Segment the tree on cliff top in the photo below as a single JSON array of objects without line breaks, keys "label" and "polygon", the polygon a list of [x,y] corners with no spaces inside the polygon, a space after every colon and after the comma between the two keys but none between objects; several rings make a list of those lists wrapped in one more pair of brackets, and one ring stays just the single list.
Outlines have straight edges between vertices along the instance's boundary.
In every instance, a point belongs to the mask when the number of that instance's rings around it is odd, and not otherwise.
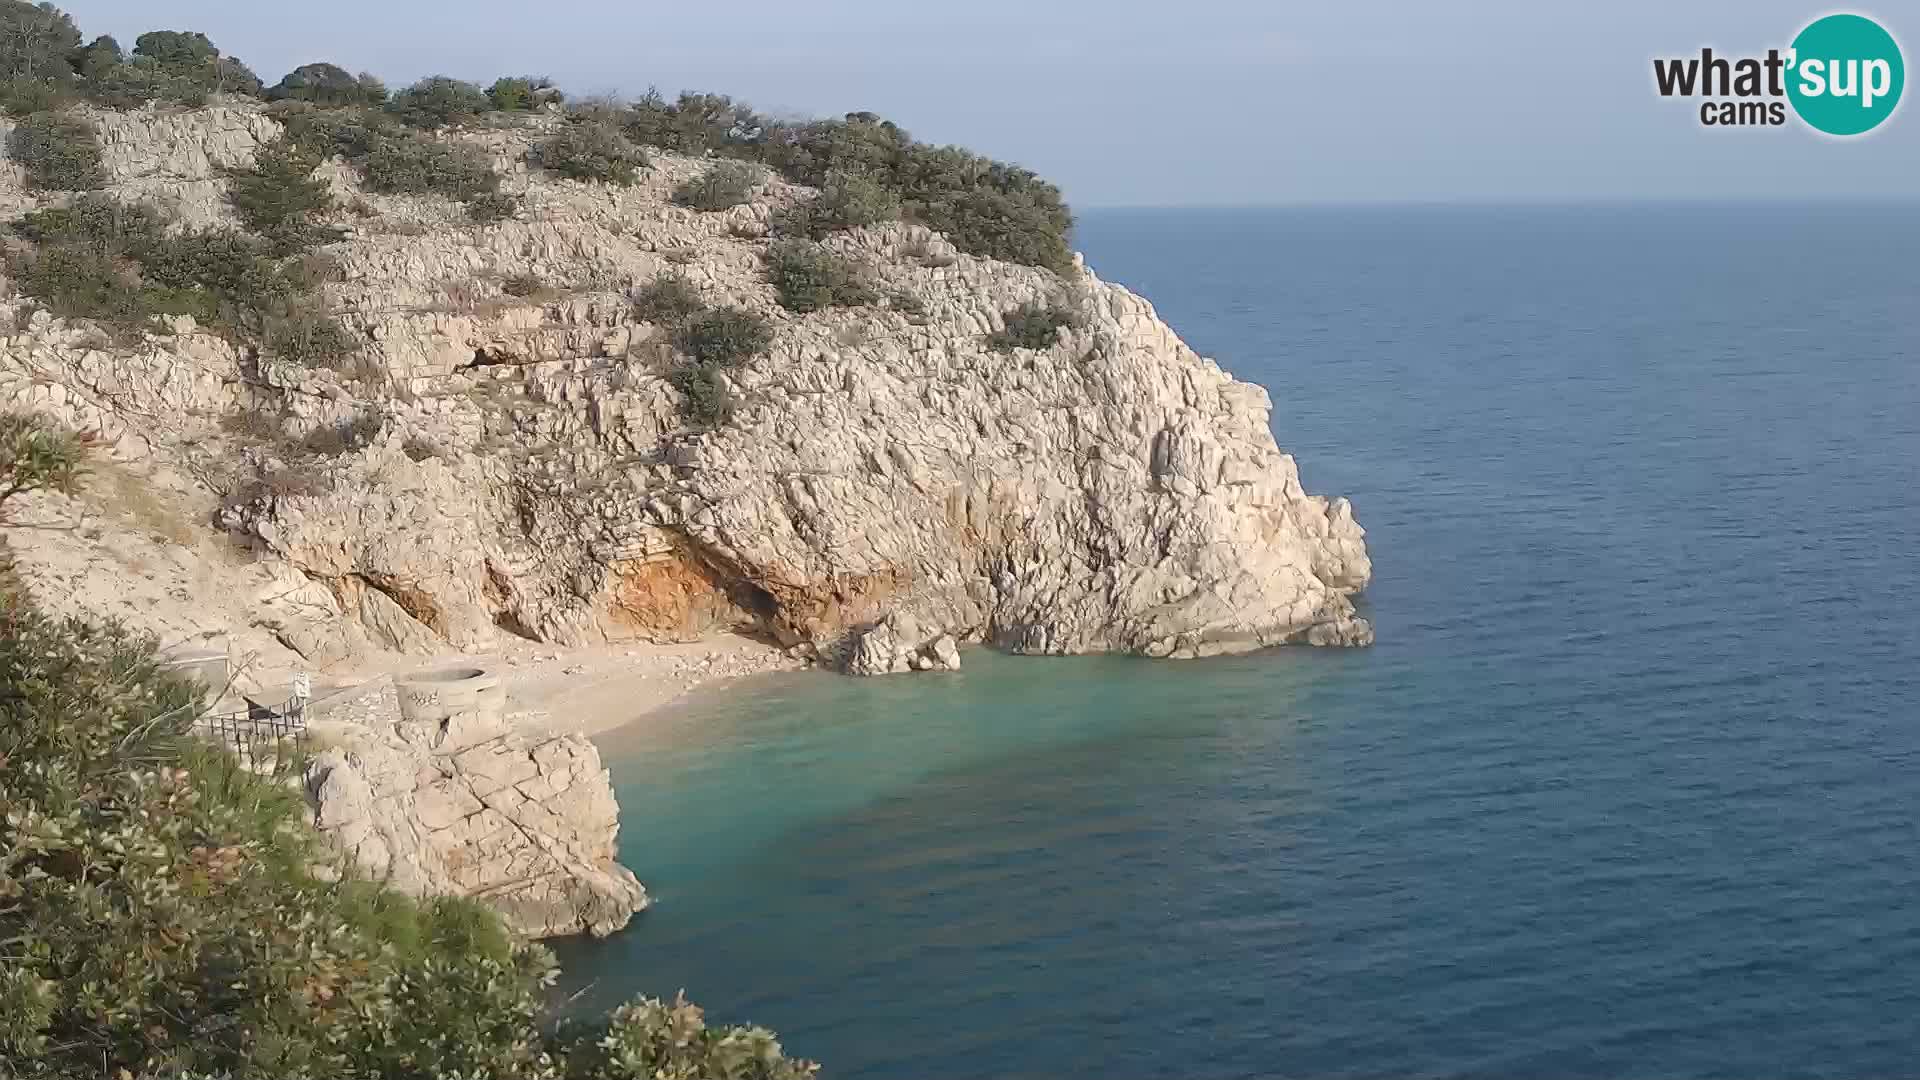
[{"label": "tree on cliff top", "polygon": [[[415,1078],[461,1076],[532,1080],[639,1080],[644,1077],[806,1080],[815,1066],[786,1058],[770,1033],[754,1028],[707,1029],[698,1009],[683,1002],[638,1001],[598,1024],[550,1026],[542,1013],[554,966],[546,949],[510,937],[493,914],[467,900],[414,901],[348,874],[331,881],[314,873],[325,861],[296,792],[243,770],[224,752],[193,737],[192,724],[204,705],[199,689],[163,668],[151,644],[119,629],[45,616],[0,574],[0,1062],[9,1077],[208,1075]],[[40,420],[0,415],[0,490],[71,484],[85,446]]]}]

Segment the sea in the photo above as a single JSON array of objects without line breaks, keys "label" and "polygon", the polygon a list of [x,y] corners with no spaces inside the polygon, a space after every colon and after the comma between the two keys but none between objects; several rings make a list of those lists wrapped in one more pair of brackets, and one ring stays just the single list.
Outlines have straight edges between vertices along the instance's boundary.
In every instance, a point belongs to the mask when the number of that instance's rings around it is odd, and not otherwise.
[{"label": "sea", "polygon": [[1379,632],[1371,650],[1283,649],[1202,661],[966,655],[962,674],[864,680],[809,673],[760,680],[604,740],[622,808],[621,853],[658,902],[613,939],[561,943],[565,991],[581,1012],[684,989],[716,1023],[756,1022],[842,1078],[1886,1077],[1920,1074],[1920,203],[1099,210],[1083,214],[1076,241],[1097,273],[1144,294],[1195,349],[1272,392],[1272,430],[1313,491],[1351,497],[1377,572],[1360,604]]}]

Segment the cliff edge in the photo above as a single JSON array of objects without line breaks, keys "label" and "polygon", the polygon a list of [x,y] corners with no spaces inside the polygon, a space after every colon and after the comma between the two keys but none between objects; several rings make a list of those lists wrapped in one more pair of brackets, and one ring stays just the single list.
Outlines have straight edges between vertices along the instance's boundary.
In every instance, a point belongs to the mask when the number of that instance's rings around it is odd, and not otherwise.
[{"label": "cliff edge", "polygon": [[[769,274],[779,223],[819,194],[764,174],[742,204],[709,213],[675,199],[712,161],[658,152],[627,187],[567,179],[535,163],[563,118],[537,115],[435,137],[482,150],[516,207],[504,220],[478,225],[446,198],[378,192],[343,158],[321,162],[341,237],[311,256],[319,299],[354,339],[355,366],[336,370],[293,363],[177,316],[131,338],[53,314],[18,294],[0,300],[0,400],[103,432],[147,492],[208,514],[246,553],[204,562],[226,630],[314,666],[349,663],[370,651],[484,650],[508,635],[570,645],[748,631],[870,674],[953,665],[955,640],[1049,655],[1111,650],[1183,658],[1287,643],[1368,644],[1373,633],[1349,600],[1371,576],[1364,536],[1346,500],[1308,494],[1269,429],[1269,395],[1192,352],[1143,299],[1075,264],[1062,272],[969,256],[936,231],[894,221],[824,235],[818,250],[860,274],[865,303],[797,311]],[[160,206],[177,230],[234,227],[230,180],[282,132],[259,103],[240,101],[196,109],[88,110],[103,151],[104,195]],[[686,335],[637,297],[670,277],[707,309],[749,312],[770,330],[764,349],[697,386],[675,374]],[[0,217],[69,204],[76,197],[31,190],[12,164],[0,167]],[[1059,325],[1033,347],[1010,343],[1010,321],[1044,309]],[[723,395],[724,416],[690,422],[689,394]],[[178,615],[121,611],[136,622]]]}]

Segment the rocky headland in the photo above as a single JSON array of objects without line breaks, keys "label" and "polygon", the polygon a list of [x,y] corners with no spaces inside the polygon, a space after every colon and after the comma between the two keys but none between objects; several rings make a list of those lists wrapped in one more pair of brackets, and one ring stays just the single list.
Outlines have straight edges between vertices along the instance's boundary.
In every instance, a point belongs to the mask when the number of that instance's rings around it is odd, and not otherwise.
[{"label": "rocky headland", "polygon": [[[220,635],[265,671],[394,669],[406,658],[750,635],[858,675],[958,668],[965,642],[1045,655],[1116,651],[1179,659],[1286,644],[1367,645],[1373,632],[1350,601],[1371,576],[1364,535],[1346,500],[1309,494],[1269,428],[1269,395],[1192,352],[1142,299],[1082,265],[1030,266],[973,255],[935,229],[891,219],[814,236],[815,257],[858,270],[860,303],[797,304],[769,275],[786,225],[823,195],[770,171],[735,206],[690,206],[684,192],[717,165],[704,155],[654,151],[624,184],[572,178],[542,164],[542,148],[576,121],[536,110],[432,136],[482,153],[508,206],[484,222],[451,198],[386,191],[345,155],[316,158],[328,235],[301,259],[317,301],[350,339],[351,364],[306,364],[189,314],[164,314],[133,332],[58,310],[11,279],[0,286],[0,404],[100,434],[106,448],[91,526],[21,535],[12,544],[29,586],[49,609],[116,618],[175,642]],[[487,896],[529,933],[605,932],[646,902],[638,883],[612,860],[614,809],[604,770],[584,739],[484,728],[451,738],[387,718],[341,737],[308,776],[316,820],[361,866],[411,891]],[[246,98],[199,107],[76,108],[97,133],[101,174],[95,195],[45,190],[17,162],[0,163],[0,220],[105,198],[156,208],[170,232],[239,230],[233,179],[282,146],[286,117]],[[686,327],[646,298],[668,278],[703,310],[745,313],[766,335],[739,363],[685,374]],[[32,243],[14,238],[9,275],[27,275]],[[1023,323],[1042,310],[1053,320],[1037,338]]]}]

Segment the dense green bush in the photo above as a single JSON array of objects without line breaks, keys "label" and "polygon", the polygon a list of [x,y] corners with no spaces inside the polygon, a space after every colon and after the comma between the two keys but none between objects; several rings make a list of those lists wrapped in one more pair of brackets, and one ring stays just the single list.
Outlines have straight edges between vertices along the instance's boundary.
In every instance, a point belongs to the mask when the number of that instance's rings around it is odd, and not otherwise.
[{"label": "dense green bush", "polygon": [[384,112],[362,107],[326,108],[295,100],[277,103],[269,112],[285,129],[285,138],[312,152],[328,157],[337,155],[356,162],[365,158],[376,147],[389,142],[411,138],[414,134],[397,120]]},{"label": "dense green bush", "polygon": [[372,191],[395,194],[436,194],[461,201],[497,191],[499,179],[487,154],[476,146],[416,137],[379,140],[367,154],[361,166],[366,186]]},{"label": "dense green bush", "polygon": [[230,172],[229,199],[245,226],[267,241],[274,254],[290,254],[340,239],[340,231],[327,225],[321,220],[335,204],[328,184],[312,175],[320,163],[319,155],[283,137],[258,149],[249,168]]},{"label": "dense green bush", "polygon": [[487,94],[473,84],[445,76],[432,76],[421,80],[393,95],[387,107],[392,114],[408,126],[430,131],[470,121],[492,108]]},{"label": "dense green bush", "polygon": [[21,119],[9,134],[7,145],[8,157],[24,166],[28,188],[46,191],[79,191],[97,189],[105,183],[100,146],[93,125],[83,118],[59,112],[38,112]]},{"label": "dense green bush", "polygon": [[61,317],[94,319],[123,329],[144,323],[149,313],[137,283],[122,269],[114,256],[85,246],[50,246],[14,261],[10,269],[22,292],[36,300],[52,313]]},{"label": "dense green bush", "polygon": [[1004,314],[1004,328],[989,336],[988,345],[994,351],[1009,352],[1017,348],[1043,350],[1051,348],[1057,343],[1060,329],[1078,324],[1078,319],[1067,310],[1052,305],[1028,304]]},{"label": "dense green bush", "polygon": [[[760,135],[766,124],[746,104],[722,95],[683,92],[675,102],[669,103],[656,91],[651,90],[619,115],[627,136],[637,143],[695,156],[710,152],[727,152],[751,145]],[[750,155],[734,152],[727,156],[745,157]]]},{"label": "dense green bush", "polygon": [[190,733],[202,701],[195,687],[161,669],[151,644],[116,630],[46,617],[13,592],[0,601],[0,800],[0,999],[0,1058],[17,1077],[228,1075],[391,1078],[472,1077],[530,1080],[637,1080],[656,1077],[806,1080],[815,1066],[785,1058],[770,1033],[757,1029],[707,1030],[697,1008],[640,1000],[597,1024],[544,1027],[543,1002],[554,971],[550,952],[509,938],[493,915],[466,900],[415,902],[357,878],[323,881],[310,868],[325,860],[295,791],[251,774]]},{"label": "dense green bush", "polygon": [[903,129],[870,113],[853,113],[840,120],[785,124],[760,116],[745,104],[723,96],[688,93],[670,103],[653,92],[617,114],[624,129],[635,142],[691,154],[709,153],[763,163],[793,182],[821,188],[842,188],[812,210],[789,217],[786,230],[808,235],[885,220],[896,213],[946,233],[960,251],[1065,272],[1073,265],[1068,241],[1073,219],[1058,189],[1030,171],[958,149],[915,142]]},{"label": "dense green bush", "polygon": [[548,77],[504,77],[496,80],[488,90],[487,95],[493,109],[504,112],[517,112],[530,111],[547,102],[559,102],[564,98]]},{"label": "dense green bush", "polygon": [[837,172],[830,175],[814,199],[794,205],[776,219],[775,226],[778,232],[820,239],[833,232],[872,225],[898,218],[901,210],[900,199],[873,177],[860,173]]},{"label": "dense green bush", "polygon": [[646,155],[613,125],[589,120],[575,120],[533,146],[530,152],[531,163],[570,179],[626,185],[634,184],[636,169],[648,166]]},{"label": "dense green bush", "polygon": [[687,318],[674,337],[674,346],[685,356],[697,364],[730,367],[766,351],[772,343],[772,329],[763,317],[743,309],[724,307],[701,312]]},{"label": "dense green bush", "polygon": [[337,65],[322,62],[304,65],[293,70],[265,92],[269,100],[278,101],[286,100],[307,102],[324,106],[354,106],[377,107],[384,105],[388,97],[387,89],[381,81],[369,74],[355,76]]},{"label": "dense green bush", "polygon": [[72,81],[72,69],[68,58],[81,47],[82,33],[68,16],[50,4],[36,4],[21,0],[0,0],[0,83],[13,88],[10,93],[27,94],[45,93]]},{"label": "dense green bush", "polygon": [[258,77],[239,59],[222,55],[207,36],[198,32],[152,31],[137,38],[132,54],[116,62],[117,45],[109,37],[95,41],[91,54],[83,58],[92,73],[82,80],[79,88],[88,98],[113,108],[133,108],[154,100],[198,107],[216,92],[259,96],[264,90]]},{"label": "dense green bush", "polygon": [[715,164],[698,176],[679,185],[673,194],[673,201],[679,205],[706,212],[723,211],[748,202],[765,181],[764,170],[751,164],[735,161],[724,161]]},{"label": "dense green bush", "polygon": [[697,311],[681,319],[672,342],[680,355],[667,375],[670,383],[680,392],[682,415],[697,426],[712,426],[726,421],[735,405],[722,373],[767,350],[772,342],[772,329],[762,317],[749,311],[730,307]]},{"label": "dense green bush", "polygon": [[17,234],[39,245],[72,244],[85,246],[106,255],[136,256],[149,250],[164,235],[164,222],[158,211],[144,203],[123,203],[109,196],[89,193],[79,196],[64,207],[52,207],[31,212],[16,220],[11,227]]},{"label": "dense green bush", "polygon": [[677,326],[693,316],[707,310],[697,288],[690,282],[676,274],[663,274],[636,292],[633,298],[633,309],[635,317],[643,321],[662,325]]},{"label": "dense green bush", "polygon": [[797,313],[807,313],[831,307],[851,307],[875,303],[879,297],[860,268],[849,260],[808,241],[788,240],[772,245],[767,254],[767,275],[777,292],[782,306]]}]

